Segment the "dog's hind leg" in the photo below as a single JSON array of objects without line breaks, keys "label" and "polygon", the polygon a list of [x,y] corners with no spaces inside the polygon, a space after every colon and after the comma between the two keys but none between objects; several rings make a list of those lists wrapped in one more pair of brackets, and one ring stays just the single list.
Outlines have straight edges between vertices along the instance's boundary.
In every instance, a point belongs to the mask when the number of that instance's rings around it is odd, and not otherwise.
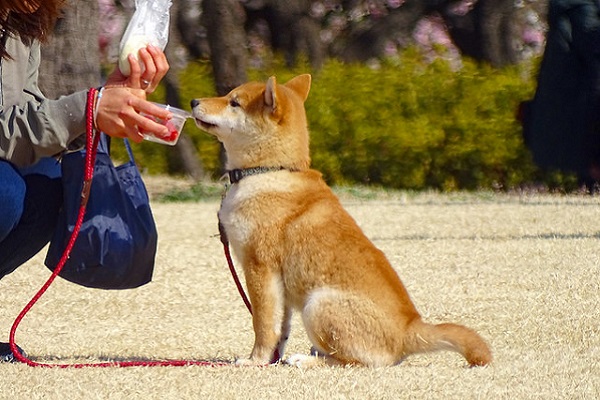
[{"label": "dog's hind leg", "polygon": [[[329,288],[320,288],[312,292],[302,311],[302,317],[306,331],[316,351],[317,359],[330,365],[334,364],[384,366],[396,364],[397,359],[397,350],[402,342],[394,337],[391,323],[388,318],[379,311],[370,300],[362,296]],[[294,365],[309,366],[314,363],[307,357],[295,356]]]},{"label": "dog's hind leg", "polygon": [[313,346],[309,355],[305,354],[296,354],[292,355],[285,360],[285,364],[293,366],[300,368],[309,368],[323,366],[338,366],[347,364],[319,351]]}]

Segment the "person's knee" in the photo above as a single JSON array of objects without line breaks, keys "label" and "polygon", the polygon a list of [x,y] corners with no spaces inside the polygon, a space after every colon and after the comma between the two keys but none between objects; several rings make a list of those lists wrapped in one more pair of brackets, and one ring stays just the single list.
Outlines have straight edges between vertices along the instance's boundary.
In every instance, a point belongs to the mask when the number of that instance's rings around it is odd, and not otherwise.
[{"label": "person's knee", "polygon": [[35,222],[37,230],[41,233],[46,231],[48,235],[48,241],[55,228],[62,203],[62,183],[60,178],[53,179],[43,175],[34,174],[25,176],[27,188],[27,199],[25,205],[26,209],[25,211]]},{"label": "person's knee", "polygon": [[0,218],[0,242],[16,227],[23,213],[24,207],[24,201],[26,193],[26,185],[20,174],[9,164],[4,162],[0,162],[0,202],[2,209],[2,218]]}]

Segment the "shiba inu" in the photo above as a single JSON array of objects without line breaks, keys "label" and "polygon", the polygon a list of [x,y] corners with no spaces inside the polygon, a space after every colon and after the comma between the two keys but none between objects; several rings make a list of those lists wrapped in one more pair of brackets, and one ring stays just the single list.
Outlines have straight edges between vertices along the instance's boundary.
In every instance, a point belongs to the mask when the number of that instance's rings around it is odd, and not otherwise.
[{"label": "shiba inu", "polygon": [[399,363],[409,354],[447,349],[461,353],[472,367],[491,363],[492,357],[488,344],[474,331],[464,326],[449,323],[434,325],[423,321],[398,276],[382,252],[371,243],[316,170],[310,169],[309,134],[304,106],[311,86],[311,75],[300,75],[280,85],[273,76],[265,83],[252,82],[241,85],[225,96],[191,100],[196,125],[223,143],[227,156],[227,168],[232,183],[225,196],[218,214],[219,220],[237,259],[242,265],[253,313],[254,345],[249,359],[238,360],[238,364],[265,365],[282,356],[289,335],[292,310],[299,310],[314,351],[312,355],[295,355],[287,361],[300,367],[322,363],[385,366]]}]

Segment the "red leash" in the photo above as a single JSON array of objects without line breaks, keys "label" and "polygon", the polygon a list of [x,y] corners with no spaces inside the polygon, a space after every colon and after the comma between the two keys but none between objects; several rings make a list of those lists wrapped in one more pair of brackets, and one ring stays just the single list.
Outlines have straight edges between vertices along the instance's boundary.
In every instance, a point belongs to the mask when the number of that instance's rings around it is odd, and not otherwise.
[{"label": "red leash", "polygon": [[[62,368],[107,367],[163,366],[186,366],[193,365],[217,367],[231,365],[231,363],[206,361],[182,360],[150,361],[127,361],[95,363],[53,364],[41,363],[33,361],[19,352],[15,341],[15,337],[18,326],[24,317],[47,290],[63,268],[70,254],[79,233],[83,220],[92,182],[96,153],[100,134],[94,135],[93,118],[94,101],[97,93],[97,89],[91,89],[88,93],[86,111],[87,115],[86,126],[87,132],[85,173],[80,206],[77,221],[66,248],[58,264],[47,281],[24,308],[15,320],[11,328],[9,344],[12,352],[17,360],[33,367]],[[235,271],[232,270],[236,284],[240,284]],[[230,255],[227,249],[226,254],[231,269]],[[243,292],[241,285],[237,287]],[[247,301],[244,294],[243,298]]]},{"label": "red leash", "polygon": [[252,316],[252,309],[250,301],[247,297],[242,285],[239,279],[236,271],[231,257],[228,239],[225,231],[223,226],[219,220],[218,226],[219,230],[220,239],[224,247],[224,251],[227,262],[231,273],[239,293],[247,308]]}]

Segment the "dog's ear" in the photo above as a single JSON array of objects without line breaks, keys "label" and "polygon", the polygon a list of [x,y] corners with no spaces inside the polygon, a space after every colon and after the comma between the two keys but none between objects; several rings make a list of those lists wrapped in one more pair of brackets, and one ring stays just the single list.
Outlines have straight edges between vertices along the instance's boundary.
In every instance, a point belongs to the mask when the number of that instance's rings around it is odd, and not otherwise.
[{"label": "dog's ear", "polygon": [[285,86],[293,90],[297,94],[298,94],[304,102],[307,98],[310,90],[311,82],[311,74],[303,74],[295,77],[288,81]]},{"label": "dog's ear", "polygon": [[277,108],[277,84],[275,76],[272,76],[268,79],[265,90],[264,97],[265,104],[273,110],[274,112]]}]

